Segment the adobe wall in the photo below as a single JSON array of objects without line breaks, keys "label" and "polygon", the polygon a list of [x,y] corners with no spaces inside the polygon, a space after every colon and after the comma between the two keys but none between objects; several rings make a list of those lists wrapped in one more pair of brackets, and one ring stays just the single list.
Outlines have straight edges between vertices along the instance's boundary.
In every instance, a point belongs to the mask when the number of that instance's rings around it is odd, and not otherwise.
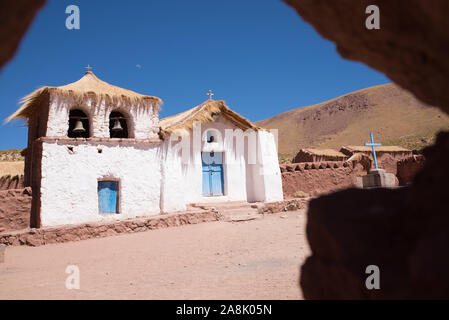
[{"label": "adobe wall", "polygon": [[303,152],[300,150],[293,159],[292,162],[294,163],[311,162],[332,161],[343,161],[347,159],[348,157],[331,156],[321,155],[311,154]]},{"label": "adobe wall", "polygon": [[318,159],[314,156],[310,154],[307,154],[303,152],[298,152],[296,156],[294,157],[292,162],[295,163],[312,162],[317,161]]},{"label": "adobe wall", "polygon": [[22,245],[33,246],[37,246],[54,243],[60,243],[69,242],[129,233],[141,232],[151,230],[184,225],[215,221],[219,221],[221,216],[217,212],[210,210],[203,210],[199,211],[167,214],[152,217],[144,217],[119,221],[97,222],[93,223],[69,225],[36,229],[28,229],[0,234],[0,245],[15,246]]},{"label": "adobe wall", "polygon": [[[161,168],[159,157],[159,140],[152,142],[144,142],[133,139],[95,141],[91,138],[87,141],[74,139],[58,139],[42,138],[42,160],[40,185],[32,190],[40,190],[40,203],[33,204],[33,209],[40,210],[40,223],[36,226],[50,226],[122,219],[144,216],[156,215],[160,213]],[[99,179],[110,179],[119,181],[118,198],[118,210],[121,214],[99,214],[98,191],[98,183]]]},{"label": "adobe wall", "polygon": [[[198,209],[193,211],[189,210],[184,212],[159,215],[151,217],[142,217],[118,221],[112,221],[51,227],[47,227],[36,229],[32,228],[28,228],[18,231],[0,233],[0,245],[13,246],[25,245],[30,246],[37,246],[49,244],[83,240],[129,233],[142,232],[151,230],[206,222],[221,221],[224,217],[214,209]],[[258,207],[258,213],[262,215],[282,212],[285,213],[302,209],[307,207],[308,199],[293,199],[289,200],[261,204]]]},{"label": "adobe wall", "polygon": [[356,185],[356,174],[362,170],[359,166],[353,167],[352,164],[342,161],[329,161],[325,162],[314,162],[280,165],[282,177],[284,199],[294,198],[297,191],[302,191],[312,196],[323,194],[346,188],[351,187]]},{"label": "adobe wall", "polygon": [[12,177],[10,176],[6,176],[0,177],[0,190],[19,189],[24,188],[24,176],[22,175],[20,176],[16,176]]},{"label": "adobe wall", "polygon": [[[412,152],[399,152],[395,153],[383,152],[376,153],[379,167],[385,169],[387,172],[392,173],[396,175],[397,173],[397,162],[412,156]],[[374,162],[372,166],[374,167]]]},{"label": "adobe wall", "polygon": [[[90,124],[90,136],[98,138],[109,138],[109,116],[112,111],[117,110],[125,114],[129,118],[128,123],[129,133],[131,138],[140,139],[149,139],[158,137],[159,127],[159,116],[156,104],[143,108],[139,105],[133,105],[129,107],[122,105],[120,101],[114,102],[114,108],[109,107],[104,99],[98,102],[94,97],[85,101],[84,106],[78,107],[88,116]],[[46,136],[51,137],[67,137],[69,113],[73,106],[79,105],[75,98],[67,97],[61,97],[57,95],[52,95],[49,104],[49,111],[47,131]]]},{"label": "adobe wall", "polygon": [[[403,159],[408,158],[412,156],[412,151],[400,152],[388,152],[376,151],[376,156],[379,168],[385,169],[389,173],[395,174],[396,176],[397,170],[397,162]],[[369,156],[372,162],[372,168],[374,168],[374,161],[372,156],[372,152],[354,152],[357,153],[361,153]],[[348,154],[350,158],[351,154],[344,150],[340,150],[344,153]]]},{"label": "adobe wall", "polygon": [[20,189],[4,190],[0,191],[0,233],[8,231],[13,231],[28,228],[30,224],[31,196],[31,188]]}]

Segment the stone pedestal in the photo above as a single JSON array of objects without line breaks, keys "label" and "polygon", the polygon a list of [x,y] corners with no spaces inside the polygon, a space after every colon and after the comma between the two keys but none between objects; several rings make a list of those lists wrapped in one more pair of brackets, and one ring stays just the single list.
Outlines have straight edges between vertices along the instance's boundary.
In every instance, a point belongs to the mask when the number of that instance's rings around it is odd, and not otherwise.
[{"label": "stone pedestal", "polygon": [[396,187],[396,182],[395,175],[391,173],[387,173],[384,169],[372,169],[366,176],[357,177],[357,182],[358,186],[362,188],[383,187]]}]

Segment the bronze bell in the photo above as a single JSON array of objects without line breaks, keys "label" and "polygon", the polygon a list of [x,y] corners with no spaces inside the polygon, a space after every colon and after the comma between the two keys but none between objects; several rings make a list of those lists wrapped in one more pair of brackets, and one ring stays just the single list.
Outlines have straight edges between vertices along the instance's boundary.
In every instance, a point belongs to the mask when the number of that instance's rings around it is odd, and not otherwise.
[{"label": "bronze bell", "polygon": [[120,123],[119,119],[115,119],[114,125],[111,130],[116,132],[118,131],[122,131],[123,129]]},{"label": "bronze bell", "polygon": [[73,130],[74,133],[84,133],[86,131],[85,128],[84,128],[81,120],[77,120],[75,124],[75,126]]}]

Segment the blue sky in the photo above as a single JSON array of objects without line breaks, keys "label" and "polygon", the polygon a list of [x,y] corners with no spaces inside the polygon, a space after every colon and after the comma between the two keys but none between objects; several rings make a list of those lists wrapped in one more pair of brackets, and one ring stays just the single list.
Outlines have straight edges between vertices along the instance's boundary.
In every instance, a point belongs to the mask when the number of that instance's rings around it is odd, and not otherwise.
[{"label": "blue sky", "polygon": [[[76,81],[83,76],[87,64],[93,65],[93,72],[102,80],[143,94],[159,96],[164,102],[159,117],[165,117],[195,106],[206,100],[208,90],[213,89],[216,99],[224,100],[233,109],[253,121],[261,120],[298,107],[314,104],[366,87],[391,82],[387,77],[362,64],[342,59],[337,52],[334,44],[322,38],[289,7],[279,0],[197,0],[193,1],[177,0],[152,1],[144,0],[114,1],[96,0],[76,1],[48,0],[46,5],[39,13],[24,38],[15,56],[0,72],[0,119],[4,119],[17,109],[19,99],[42,85],[57,86]],[[27,130],[22,120],[0,125],[0,149],[21,148],[26,146]],[[69,30],[65,27],[66,7],[71,4],[78,5],[81,13],[80,30]]]}]

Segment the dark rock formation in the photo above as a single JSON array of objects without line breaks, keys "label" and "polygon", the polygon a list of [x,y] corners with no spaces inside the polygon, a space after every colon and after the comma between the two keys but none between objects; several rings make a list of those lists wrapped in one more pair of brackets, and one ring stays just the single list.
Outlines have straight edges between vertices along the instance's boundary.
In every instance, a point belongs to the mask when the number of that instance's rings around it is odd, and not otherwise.
[{"label": "dark rock formation", "polygon": [[19,176],[11,176],[7,175],[9,176],[4,176],[0,177],[0,190],[16,189],[20,189],[24,188],[24,177],[23,175]]},{"label": "dark rock formation", "polygon": [[330,161],[326,162],[322,162],[310,162],[294,164],[280,165],[282,180],[283,194],[285,199],[296,198],[296,193],[301,192],[306,193],[312,196],[315,196],[351,187],[357,186],[357,180],[356,176],[360,173],[360,169],[357,165],[353,167],[352,163],[346,163],[343,161]]},{"label": "dark rock formation", "polygon": [[[425,149],[426,163],[410,187],[396,190],[346,190],[311,201],[307,232],[313,254],[302,267],[301,284],[304,295],[307,299],[348,298],[366,299],[391,298],[449,298],[449,257],[446,253],[449,243],[448,187],[449,169],[447,165],[449,154],[449,132],[438,136],[435,146]],[[361,61],[385,74],[395,82],[411,92],[424,102],[436,106],[449,114],[449,60],[446,55],[449,50],[449,2],[445,0],[424,1],[420,0],[362,0],[358,1],[346,0],[335,1],[321,0],[283,0],[289,4],[324,37],[336,42],[339,53],[345,58]],[[367,290],[365,286],[365,267],[371,263],[380,267],[381,290]],[[365,10],[368,5],[377,5],[380,9],[381,30],[366,30],[365,25]]]},{"label": "dark rock formation", "polygon": [[35,0],[31,1],[27,0],[8,0],[4,1],[0,1],[0,69],[6,62],[12,58],[23,36],[31,23],[37,12],[41,8],[45,2],[45,0]]},{"label": "dark rock formation", "polygon": [[[446,16],[449,12],[449,2],[445,0],[432,0],[431,2],[423,0],[341,0],[337,1],[321,0],[283,0],[295,9],[302,18],[313,25],[322,36],[336,43],[338,51],[344,58],[360,61],[384,73],[396,83],[415,94],[419,99],[428,104],[441,107],[445,112],[449,113],[449,96],[446,91],[449,81],[449,60],[446,55],[449,50],[449,20]],[[365,12],[368,5],[377,5],[380,10],[380,30],[368,30],[365,26],[365,21],[368,16]]]},{"label": "dark rock formation", "polygon": [[[449,247],[449,216],[447,212],[447,182],[449,178],[449,169],[446,164],[449,154],[449,133],[440,133],[435,145],[424,150],[426,161],[424,169],[417,174],[414,183],[410,187],[392,190],[381,189],[365,190],[350,189],[321,197],[311,201],[308,213],[307,235],[313,253],[302,267],[302,277],[300,281],[305,298],[310,299],[387,299],[408,298],[412,299],[433,298],[449,299],[449,257],[445,248]],[[368,276],[365,272],[367,265],[376,265],[380,268],[381,290],[366,290],[365,281]]]}]

